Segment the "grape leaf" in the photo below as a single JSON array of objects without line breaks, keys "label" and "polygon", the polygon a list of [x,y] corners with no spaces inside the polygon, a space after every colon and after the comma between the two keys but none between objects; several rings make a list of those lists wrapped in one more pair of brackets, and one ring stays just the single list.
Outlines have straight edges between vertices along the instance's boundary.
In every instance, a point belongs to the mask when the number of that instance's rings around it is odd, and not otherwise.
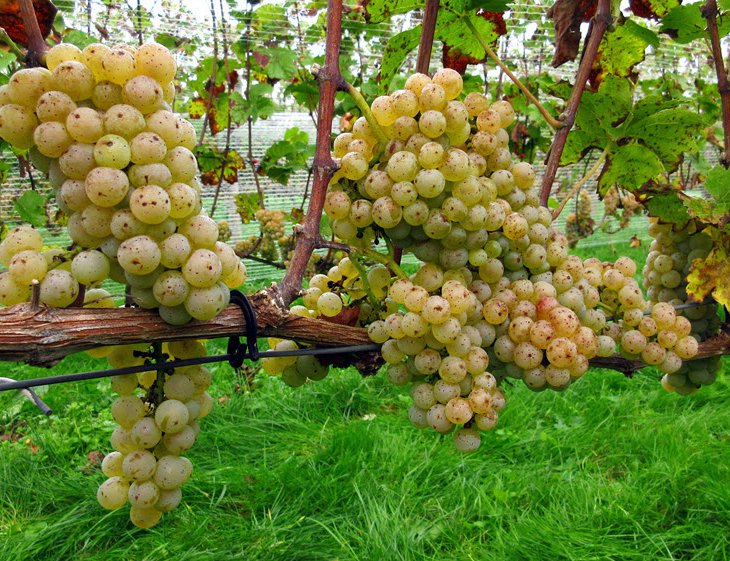
[{"label": "grape leaf", "polygon": [[658,46],[658,36],[652,31],[639,25],[631,20],[626,20],[622,25],[618,25],[610,32],[605,34],[600,46],[599,51],[593,65],[594,75],[600,75],[611,74],[622,77],[632,75],[633,67],[644,60],[647,46]]},{"label": "grape leaf", "polygon": [[390,37],[384,49],[379,76],[382,84],[387,88],[408,54],[419,44],[422,27],[419,23],[419,25],[408,30],[399,33]]},{"label": "grape leaf", "polygon": [[270,84],[264,83],[250,85],[248,100],[239,93],[234,91],[231,97],[233,104],[231,111],[231,115],[234,121],[238,123],[246,122],[250,116],[254,122],[260,119],[265,119],[271,117],[276,111],[276,106],[272,99],[272,92],[273,88]]},{"label": "grape leaf", "polygon": [[[590,131],[594,127],[598,127],[609,138],[615,137],[617,125],[624,121],[631,111],[632,105],[632,87],[629,80],[613,76],[607,76],[599,88],[597,92],[585,92],[579,110],[576,116],[576,126],[585,131]],[[592,133],[598,135],[598,130]]]},{"label": "grape leaf", "polygon": [[[0,0],[0,25],[8,34],[13,41],[23,46],[28,47],[28,36],[20,12],[20,6],[18,0]],[[50,34],[57,11],[56,6],[49,0],[33,0],[33,5],[39,25],[41,36],[46,37]]]},{"label": "grape leaf", "polygon": [[495,23],[484,18],[476,13],[456,13],[445,10],[439,10],[435,33],[435,38],[451,48],[459,50],[464,55],[481,61],[486,55],[485,51],[475,39],[471,31],[464,21],[467,17],[487,43],[493,43],[498,37]]},{"label": "grape leaf", "polygon": [[[679,43],[689,43],[697,39],[703,39],[707,37],[706,28],[706,21],[701,12],[702,3],[696,3],[694,4],[680,5],[670,10],[668,14],[662,18],[660,32],[668,34],[672,37]],[[718,30],[721,37],[727,34],[730,29],[730,23],[729,18],[720,18],[718,21]]]},{"label": "grape leaf", "polygon": [[605,136],[600,134],[597,128],[595,131],[583,130],[574,130],[569,134],[561,157],[560,164],[562,166],[573,164],[579,162],[592,148],[598,148],[605,139]]},{"label": "grape leaf", "polygon": [[287,185],[292,174],[298,170],[305,168],[309,158],[314,152],[314,147],[308,143],[308,134],[296,127],[287,130],[283,140],[273,143],[266,151],[260,163],[260,171],[273,180],[283,185]]},{"label": "grape leaf", "polygon": [[690,214],[706,223],[719,225],[727,223],[730,212],[730,170],[727,170],[720,166],[716,166],[707,173],[704,186],[710,197],[706,198],[692,197],[685,197],[684,204],[688,209]]},{"label": "grape leaf", "polygon": [[659,217],[664,222],[676,224],[681,228],[690,218],[688,211],[676,193],[664,193],[652,196],[645,204],[645,205],[651,216]]},{"label": "grape leaf", "polygon": [[680,4],[680,0],[630,0],[629,3],[631,9],[634,15],[645,18],[658,19],[663,17],[672,9]]},{"label": "grape leaf", "polygon": [[718,202],[724,206],[730,206],[730,170],[717,166],[712,169],[707,175],[705,182],[705,187],[706,191],[715,197]]},{"label": "grape leaf", "polygon": [[602,195],[613,185],[633,191],[665,170],[662,162],[656,154],[637,142],[632,142],[620,146],[606,157],[606,162],[599,179],[599,189]]},{"label": "grape leaf", "polygon": [[267,63],[262,66],[268,77],[273,80],[288,80],[294,77],[297,71],[297,55],[296,51],[289,48],[279,47],[275,47],[262,50],[262,54],[268,57]]},{"label": "grape leaf", "polygon": [[[473,64],[478,64],[484,61],[487,57],[477,58],[463,53],[460,47],[452,45],[445,42],[442,45],[442,61],[444,68],[451,68],[463,75],[468,65]],[[496,42],[496,38],[507,33],[506,23],[502,12],[486,11],[481,9],[477,11],[477,16],[491,23],[493,27],[493,31],[492,48]]]},{"label": "grape leaf", "polygon": [[679,162],[683,152],[696,150],[700,139],[701,129],[703,118],[695,112],[682,108],[677,107],[656,112],[640,120],[633,120],[626,130],[627,135],[640,139],[661,158],[668,170],[674,169]]},{"label": "grape leaf", "polygon": [[713,227],[704,230],[713,241],[713,246],[707,257],[703,259],[698,258],[693,261],[691,269],[687,279],[687,293],[697,301],[702,301],[711,293],[715,300],[726,308],[730,308],[730,232]]},{"label": "grape leaf", "polygon": [[195,153],[201,173],[201,180],[203,184],[217,186],[222,179],[228,183],[235,183],[238,179],[238,171],[245,169],[245,163],[241,155],[235,149],[230,149],[226,155],[223,150],[207,145],[196,146]]},{"label": "grape leaf", "polygon": [[558,0],[548,9],[547,16],[554,20],[556,42],[554,55],[551,63],[553,67],[557,67],[568,61],[575,60],[580,48],[581,35],[580,28],[581,23],[590,20],[596,12],[597,0]]},{"label": "grape leaf", "polygon": [[367,22],[374,23],[379,23],[387,20],[393,15],[405,13],[423,7],[423,2],[418,0],[362,0],[361,4],[365,10],[364,15]]},{"label": "grape leaf", "polygon": [[253,219],[256,211],[260,209],[260,203],[259,196],[257,192],[251,193],[239,193],[234,196],[234,201],[237,212],[241,219],[242,223],[247,224]]},{"label": "grape leaf", "polygon": [[30,224],[36,227],[43,227],[46,223],[46,215],[45,210],[46,198],[36,191],[28,189],[14,201],[14,207],[22,221]]}]

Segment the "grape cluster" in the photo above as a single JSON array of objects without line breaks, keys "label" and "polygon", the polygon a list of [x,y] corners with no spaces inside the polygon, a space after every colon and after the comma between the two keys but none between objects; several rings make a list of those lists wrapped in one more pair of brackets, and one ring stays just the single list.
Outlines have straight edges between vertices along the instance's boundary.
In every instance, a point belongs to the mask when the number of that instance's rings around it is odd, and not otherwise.
[{"label": "grape cluster", "polygon": [[[681,227],[653,220],[648,230],[653,239],[643,272],[645,290],[655,309],[660,306],[667,315],[675,314],[675,329],[659,333],[658,338],[666,350],[668,357],[683,359],[696,355],[698,343],[715,334],[721,325],[714,303],[681,309],[676,312],[673,308],[693,303],[686,293],[686,278],[694,260],[706,257],[712,247],[712,240],[701,229],[701,225],[693,219]],[[691,366],[679,360],[673,359],[670,369],[663,369],[662,386],[669,391],[675,391],[683,395],[695,392],[700,386],[712,384],[720,368],[719,356],[692,361]]]},{"label": "grape cluster", "polygon": [[[179,504],[182,496],[181,487],[191,476],[193,469],[192,463],[182,454],[192,447],[200,430],[199,420],[208,415],[214,403],[207,390],[211,382],[211,372],[203,366],[190,366],[176,369],[170,374],[147,373],[123,375],[112,378],[111,387],[119,396],[111,406],[112,416],[119,425],[111,435],[111,444],[115,451],[107,455],[102,462],[102,470],[107,479],[98,488],[97,499],[101,506],[107,509],[117,509],[130,502],[130,519],[138,527],[149,528],[157,524],[164,513],[174,510]],[[113,367],[140,365],[145,359],[141,356],[146,347],[142,346],[116,346],[106,358]],[[163,350],[176,359],[196,358],[207,355],[204,345],[196,340],[168,343]]]},{"label": "grape cluster", "polygon": [[578,196],[576,204],[575,212],[569,214],[566,220],[565,230],[570,242],[570,248],[575,247],[579,240],[584,238],[592,234],[595,228],[595,222],[592,216],[592,202],[589,193],[583,189]]},{"label": "grape cluster", "polygon": [[30,157],[35,166],[48,174],[60,209],[68,216],[68,234],[80,252],[62,263],[41,254],[43,241],[27,227],[16,228],[0,245],[0,263],[9,269],[0,274],[0,304],[11,305],[27,299],[31,282],[40,282],[40,302],[51,306],[66,307],[75,301],[81,286],[96,288],[106,277],[129,286],[133,301],[142,308],[157,308],[163,320],[179,326],[192,318],[203,320],[214,318],[229,302],[229,290],[244,283],[247,271],[230,247],[220,241],[217,223],[203,213],[197,163],[193,151],[197,135],[189,122],[169,110],[174,94],[175,59],[166,48],[153,42],[134,48],[94,43],[81,50],[70,44],[57,44],[46,54],[47,67],[18,70],[6,85],[0,86],[0,136],[19,149],[30,149]]},{"label": "grape cluster", "polygon": [[[479,92],[462,95],[462,78],[447,68],[430,77],[418,73],[407,78],[404,89],[373,100],[371,121],[360,117],[349,131],[336,136],[333,151],[341,166],[330,185],[324,206],[336,236],[354,246],[368,245],[379,236],[415,255],[423,264],[411,277],[393,281],[385,267],[378,288],[392,303],[368,320],[370,338],[381,345],[389,379],[398,386],[413,382],[409,417],[415,426],[445,433],[453,430],[457,449],[468,452],[479,447],[479,431],[493,428],[506,401],[500,385],[505,378],[521,379],[531,390],[563,390],[587,371],[591,358],[610,356],[619,350],[627,358],[643,359],[669,373],[697,351],[683,318],[671,317],[673,306],[656,307],[645,317],[650,308],[635,277],[637,264],[625,257],[611,263],[568,255],[569,239],[553,227],[551,211],[540,206],[533,167],[524,162],[513,162],[506,128],[514,121],[514,111],[508,101],[491,101]],[[343,303],[330,289],[335,278],[313,278],[307,308],[311,310],[325,296],[328,304],[318,313],[335,313]],[[665,346],[669,331],[677,335],[671,349]]]}]

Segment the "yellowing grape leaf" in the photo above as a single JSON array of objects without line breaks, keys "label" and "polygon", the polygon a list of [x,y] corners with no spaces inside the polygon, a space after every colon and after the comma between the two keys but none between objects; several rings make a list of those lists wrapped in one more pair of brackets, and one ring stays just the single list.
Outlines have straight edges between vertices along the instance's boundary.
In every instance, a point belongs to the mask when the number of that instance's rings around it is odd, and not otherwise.
[{"label": "yellowing grape leaf", "polygon": [[730,234],[725,229],[721,230],[711,226],[704,231],[713,239],[713,248],[705,259],[695,259],[687,279],[687,294],[697,301],[703,301],[710,294],[721,305],[730,308]]},{"label": "yellowing grape leaf", "polygon": [[[27,47],[28,43],[28,37],[22,19],[18,0],[0,0],[0,25],[8,34],[13,41],[23,46]],[[57,12],[56,6],[49,0],[32,0],[42,37],[47,37],[51,31],[53,22]]]}]

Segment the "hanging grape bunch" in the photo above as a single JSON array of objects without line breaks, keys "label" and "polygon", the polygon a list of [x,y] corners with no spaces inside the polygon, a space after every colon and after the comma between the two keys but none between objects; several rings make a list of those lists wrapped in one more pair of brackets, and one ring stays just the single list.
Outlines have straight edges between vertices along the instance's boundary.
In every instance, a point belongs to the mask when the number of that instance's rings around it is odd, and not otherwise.
[{"label": "hanging grape bunch", "polygon": [[[219,240],[218,225],[203,212],[196,159],[191,151],[197,142],[192,124],[169,110],[174,92],[175,59],[165,48],[153,42],[136,49],[93,44],[83,50],[61,43],[47,53],[48,68],[34,68],[17,71],[0,91],[0,136],[18,148],[28,149],[34,165],[48,174],[59,207],[68,217],[68,234],[74,244],[73,250],[45,249],[40,232],[26,225],[11,230],[0,244],[0,262],[8,268],[0,274],[0,304],[11,305],[30,299],[32,283],[39,282],[39,303],[62,308],[75,304],[84,285],[84,307],[115,307],[113,297],[99,285],[108,278],[130,287],[132,301],[142,308],[156,308],[165,322],[175,325],[214,318],[229,302],[229,289],[241,286],[246,278],[246,269],[229,246]],[[119,426],[110,437],[114,451],[105,457],[101,469],[108,479],[100,485],[97,497],[102,507],[112,510],[131,503],[130,520],[143,529],[156,525],[163,513],[176,509],[181,499],[181,485],[192,475],[192,463],[181,455],[193,445],[200,429],[198,421],[209,413],[214,402],[207,391],[212,376],[204,366],[192,366],[167,372],[112,377],[111,388],[118,396],[110,411]],[[105,358],[112,369],[144,364],[148,344],[98,348],[87,352],[93,357]],[[205,346],[198,341],[165,344],[162,351],[173,359],[205,357]]]},{"label": "hanging grape bunch", "polygon": [[129,286],[133,301],[142,308],[158,309],[163,320],[175,325],[214,318],[228,304],[229,290],[245,282],[246,270],[231,248],[218,240],[218,226],[203,211],[196,158],[192,152],[197,139],[192,124],[169,110],[174,94],[175,59],[165,47],[151,42],[136,49],[125,46],[108,47],[97,43],[80,50],[71,44],[58,44],[45,55],[48,68],[19,69],[0,90],[0,136],[18,149],[29,149],[31,162],[48,175],[59,207],[68,217],[68,235],[76,246],[68,267],[60,250],[44,250],[40,235],[29,227],[16,228],[0,245],[0,262],[9,269],[0,275],[0,304],[12,305],[29,299],[31,282],[40,282],[40,303],[63,308],[75,303],[82,284],[88,289],[84,300],[97,302],[110,295],[97,286],[107,278]]},{"label": "hanging grape bunch", "polygon": [[[413,425],[446,434],[456,428],[454,439],[457,449],[470,452],[480,445],[479,431],[493,429],[506,402],[501,383],[507,378],[521,379],[531,390],[563,390],[587,371],[592,357],[609,357],[616,352],[654,364],[666,372],[675,371],[698,350],[683,317],[675,318],[671,304],[657,304],[648,316],[650,306],[635,279],[636,263],[625,257],[612,264],[568,255],[568,239],[552,226],[552,212],[540,206],[531,164],[513,161],[507,129],[516,117],[510,103],[473,92],[462,97],[462,78],[457,72],[444,68],[432,77],[417,73],[408,78],[403,89],[375,99],[371,106],[374,123],[361,116],[350,131],[336,136],[333,151],[341,166],[330,185],[324,208],[338,237],[356,247],[369,244],[379,235],[423,261],[416,274],[389,282],[384,287],[395,306],[385,306],[368,327],[371,340],[382,344],[382,357],[388,365],[388,377],[398,385],[412,383],[409,417]],[[676,352],[669,352],[659,342],[670,330],[680,342]],[[377,141],[387,136],[387,145]]]}]

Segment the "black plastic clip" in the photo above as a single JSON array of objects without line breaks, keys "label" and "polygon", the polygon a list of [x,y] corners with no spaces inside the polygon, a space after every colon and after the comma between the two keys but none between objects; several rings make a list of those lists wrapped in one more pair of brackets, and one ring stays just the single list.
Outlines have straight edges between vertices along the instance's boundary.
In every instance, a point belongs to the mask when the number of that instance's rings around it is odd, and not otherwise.
[{"label": "black plastic clip", "polygon": [[246,345],[241,344],[239,336],[230,336],[228,343],[227,352],[230,356],[229,361],[230,365],[234,368],[240,368],[245,358],[255,361],[259,358],[257,327],[255,311],[247,297],[241,292],[237,290],[232,290],[230,294],[230,302],[239,306],[244,316],[246,327],[245,338],[246,336]]}]

